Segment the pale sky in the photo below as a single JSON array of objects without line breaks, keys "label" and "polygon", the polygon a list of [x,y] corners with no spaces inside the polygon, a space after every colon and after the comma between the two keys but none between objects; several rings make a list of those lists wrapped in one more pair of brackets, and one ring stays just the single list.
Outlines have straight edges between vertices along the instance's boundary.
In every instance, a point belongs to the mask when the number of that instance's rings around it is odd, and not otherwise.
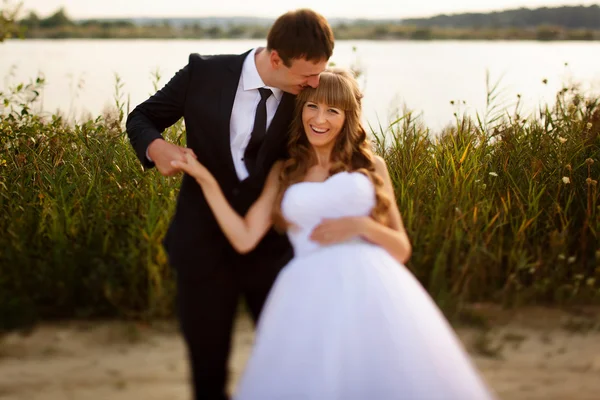
[{"label": "pale sky", "polygon": [[[567,5],[586,5],[599,4],[600,0],[367,0],[196,0],[23,0],[25,11],[33,10],[41,17],[45,17],[56,11],[59,7],[64,6],[69,16],[74,19],[113,17],[195,17],[218,16],[242,16],[275,17],[289,10],[300,8],[311,8],[329,18],[341,17],[350,18],[390,18],[399,19],[413,17],[430,16],[442,13],[483,12],[522,7],[534,8],[547,6],[552,7]],[[8,0],[14,3],[19,0]]]}]

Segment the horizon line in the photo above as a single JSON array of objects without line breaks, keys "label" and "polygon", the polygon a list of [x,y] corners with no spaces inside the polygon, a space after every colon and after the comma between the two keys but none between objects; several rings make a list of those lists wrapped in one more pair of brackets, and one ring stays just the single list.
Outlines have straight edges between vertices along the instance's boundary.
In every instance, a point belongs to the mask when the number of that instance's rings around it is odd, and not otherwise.
[{"label": "horizon line", "polygon": [[[441,12],[432,14],[427,16],[412,16],[402,17],[398,16],[392,17],[388,16],[382,17],[361,17],[337,16],[325,17],[329,19],[364,20],[369,21],[386,21],[412,19],[428,19],[440,16],[451,16],[469,14],[490,14],[516,10],[532,10],[545,9],[568,8],[581,8],[600,7],[600,3],[587,5],[582,4],[576,5],[569,4],[553,6],[541,6],[533,8],[525,6],[501,9],[494,9],[486,11],[463,11],[448,13]],[[204,16],[200,15],[190,16],[172,15],[160,16],[139,15],[135,16],[105,16],[83,17],[69,17],[76,21],[85,20],[120,19],[118,20],[135,19],[187,19],[210,18],[228,18],[232,19],[239,18],[247,18],[269,20],[274,20],[280,15],[272,16],[240,15],[208,15]],[[62,8],[69,16],[69,12],[67,7],[62,6],[58,8],[47,15],[51,16]],[[33,12],[37,14],[38,12],[32,9],[26,9],[25,13]]]}]

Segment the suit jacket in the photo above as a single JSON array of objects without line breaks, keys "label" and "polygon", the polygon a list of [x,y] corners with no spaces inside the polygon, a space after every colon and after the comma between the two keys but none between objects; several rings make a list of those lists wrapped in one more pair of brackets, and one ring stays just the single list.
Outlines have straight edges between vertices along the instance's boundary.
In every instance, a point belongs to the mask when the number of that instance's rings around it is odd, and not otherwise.
[{"label": "suit jacket", "polygon": [[[230,148],[230,121],[234,100],[244,61],[249,52],[239,55],[201,56],[197,54],[190,55],[188,64],[182,69],[158,92],[133,110],[128,117],[126,127],[130,141],[143,165],[148,168],[154,165],[146,159],[146,149],[152,140],[162,137],[160,133],[183,117],[185,122],[188,147],[192,149],[200,162],[208,168],[218,181],[227,199],[238,213],[244,215],[260,194],[269,170],[276,160],[285,158],[289,126],[293,113],[295,97],[289,93],[284,94],[257,157],[257,171],[243,181],[239,181],[235,171]],[[191,269],[206,272],[221,265],[224,255],[234,251],[223,234],[206,202],[200,187],[194,179],[185,174],[182,181],[175,214],[164,241],[171,265],[180,270]],[[283,265],[291,256],[291,250],[286,237],[270,231],[255,250],[244,257],[265,262],[277,262]]]}]

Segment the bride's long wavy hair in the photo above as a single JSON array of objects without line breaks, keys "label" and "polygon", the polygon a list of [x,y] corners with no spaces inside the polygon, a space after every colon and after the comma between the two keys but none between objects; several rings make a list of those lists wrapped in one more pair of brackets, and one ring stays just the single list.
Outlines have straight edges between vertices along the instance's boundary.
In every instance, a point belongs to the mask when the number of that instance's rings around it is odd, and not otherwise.
[{"label": "bride's long wavy hair", "polygon": [[289,186],[304,179],[310,167],[317,162],[315,153],[305,133],[302,118],[303,110],[306,102],[322,103],[345,111],[345,120],[341,131],[337,137],[331,155],[332,165],[329,171],[330,176],[339,172],[346,171],[351,172],[355,171],[363,173],[373,182],[375,189],[376,203],[371,215],[377,221],[387,224],[390,199],[384,194],[382,178],[375,172],[374,155],[365,130],[361,123],[361,104],[362,94],[354,77],[350,71],[339,68],[331,68],[323,72],[320,76],[320,82],[317,88],[306,88],[297,96],[294,114],[287,146],[289,157],[284,163],[280,176],[280,187],[273,212],[274,227],[283,232],[287,227],[287,222],[282,214],[281,205],[284,193]]}]

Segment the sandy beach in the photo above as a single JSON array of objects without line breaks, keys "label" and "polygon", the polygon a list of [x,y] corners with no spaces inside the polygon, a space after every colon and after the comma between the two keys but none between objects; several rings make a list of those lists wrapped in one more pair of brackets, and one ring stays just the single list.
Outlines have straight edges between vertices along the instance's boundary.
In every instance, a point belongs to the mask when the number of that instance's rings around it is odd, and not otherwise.
[{"label": "sandy beach", "polygon": [[[157,321],[150,324],[118,321],[74,321],[41,325],[28,332],[15,332],[3,335],[0,339],[0,400],[69,400],[73,399],[100,400],[162,399],[185,400],[190,398],[187,364],[182,340],[174,321]],[[458,327],[457,332],[487,381],[501,399],[520,400],[590,400],[600,398],[600,311],[592,309],[563,310],[539,308],[529,308],[512,311],[501,310],[496,307],[486,307],[482,312],[488,322],[487,327]],[[232,376],[230,387],[233,391],[249,354],[253,340],[253,328],[248,318],[241,314],[236,325],[231,366]]]}]

